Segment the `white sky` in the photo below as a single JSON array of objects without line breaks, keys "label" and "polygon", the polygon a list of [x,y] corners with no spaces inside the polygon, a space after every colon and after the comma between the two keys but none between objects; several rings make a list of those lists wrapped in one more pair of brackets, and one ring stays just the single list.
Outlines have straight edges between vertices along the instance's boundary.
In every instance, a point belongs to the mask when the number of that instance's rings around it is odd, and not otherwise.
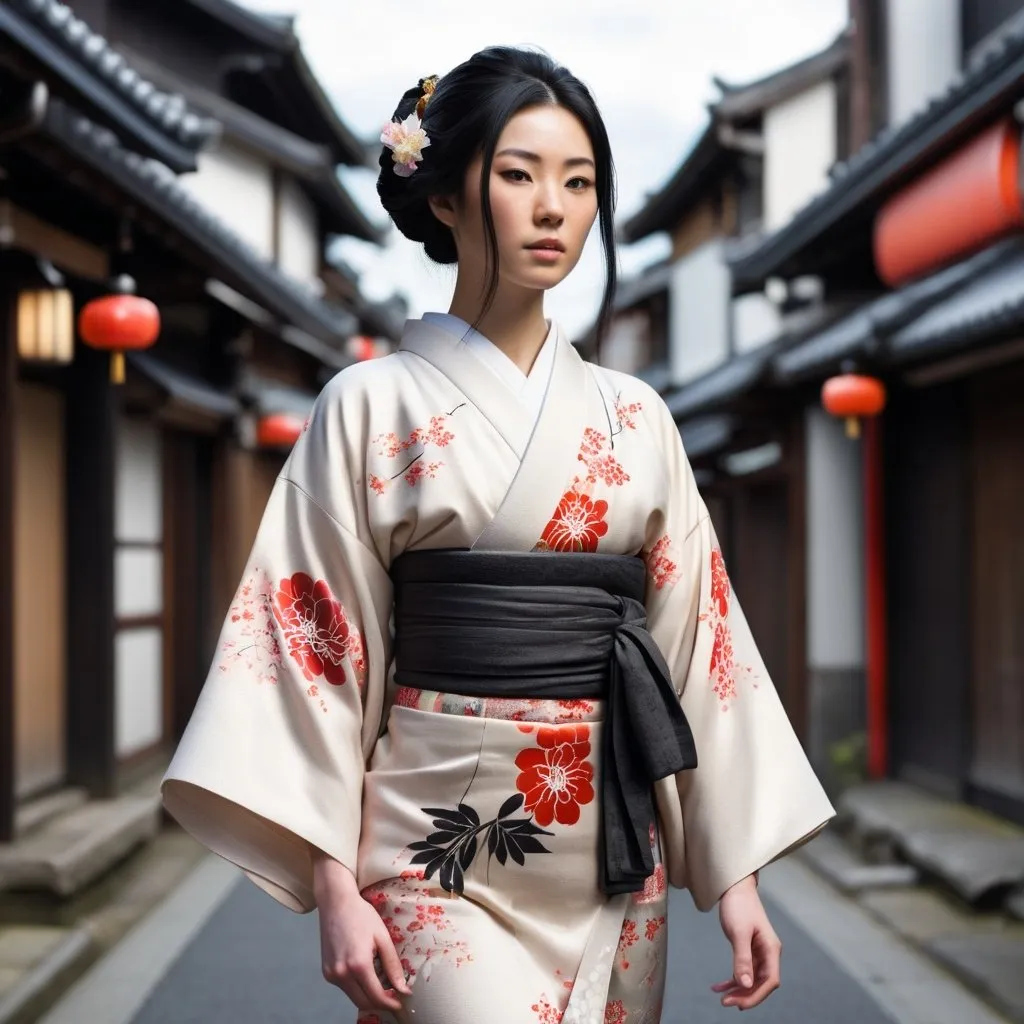
[{"label": "white sky", "polygon": [[[737,83],[752,80],[826,46],[845,25],[849,0],[456,0],[243,0],[252,9],[269,13],[294,13],[304,50],[346,123],[361,137],[375,138],[403,92],[424,75],[442,74],[484,46],[501,43],[539,46],[584,81],[595,96],[609,130],[618,177],[618,221],[642,207],[645,195],[658,190],[678,166],[705,123],[706,104],[717,97],[712,75]],[[398,290],[407,296],[413,317],[426,309],[447,309],[455,271],[429,263],[419,247],[392,230],[383,249],[347,239],[340,244],[343,258],[362,273],[362,290],[372,299],[384,298]],[[573,335],[585,329],[595,318],[603,286],[603,262],[596,229],[575,272],[548,297],[547,310]],[[345,170],[344,182],[372,220],[382,224],[386,218],[376,198],[374,172]],[[668,253],[666,238],[662,236],[619,250],[620,272],[628,275]]]}]

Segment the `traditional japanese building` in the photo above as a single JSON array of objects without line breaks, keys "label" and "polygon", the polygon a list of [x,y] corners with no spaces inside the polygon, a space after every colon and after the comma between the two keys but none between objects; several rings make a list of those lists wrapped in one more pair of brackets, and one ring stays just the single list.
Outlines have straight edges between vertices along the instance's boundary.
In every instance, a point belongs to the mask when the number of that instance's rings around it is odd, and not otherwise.
[{"label": "traditional japanese building", "polygon": [[[0,884],[74,891],[156,829],[160,817],[155,795],[126,796],[135,782],[159,770],[193,704],[269,487],[323,380],[353,360],[353,339],[364,332],[391,329],[388,310],[363,301],[356,285],[342,296],[324,282],[323,246],[336,232],[379,238],[328,168],[363,154],[295,51],[283,82],[285,108],[299,96],[291,137],[255,115],[186,100],[169,70],[159,85],[96,28],[123,31],[115,3],[76,4],[74,13],[54,0],[10,0],[0,8],[0,472],[0,580]],[[84,344],[76,321],[90,301],[113,293],[124,278],[159,311],[160,337],[148,350],[127,352],[124,383],[111,383],[111,355]],[[265,140],[296,149],[292,171],[238,143],[241,131],[228,113]],[[76,817],[80,850],[56,862],[47,830],[56,817]],[[196,4],[198,18],[208,7],[246,27],[254,17],[232,5]],[[203,28],[194,45],[199,52],[211,37]],[[276,39],[280,23],[267,21],[267,37]],[[150,52],[154,73],[165,64]]]},{"label": "traditional japanese building", "polygon": [[841,586],[857,593],[862,612],[847,616],[865,633],[868,766],[875,777],[890,775],[1024,822],[1024,651],[1019,624],[1024,616],[1024,530],[1018,508],[1024,495],[1024,418],[1019,391],[1024,378],[1024,302],[1020,103],[1024,95],[1024,4],[943,1],[925,5],[891,0],[851,5],[859,29],[853,68],[857,151],[833,169],[828,189],[729,262],[737,294],[757,294],[774,280],[792,282],[813,273],[832,302],[856,300],[856,309],[840,321],[773,356],[769,381],[811,411],[823,381],[843,372],[844,363],[885,383],[889,404],[860,440],[846,443],[857,459],[840,500],[862,521],[860,536],[830,529],[822,541],[841,556],[850,574],[825,581],[811,597],[808,613]]},{"label": "traditional japanese building", "polygon": [[769,227],[785,223],[793,210],[826,185],[828,168],[847,146],[849,37],[845,32],[822,51],[762,79],[739,86],[717,81],[722,96],[709,107],[708,123],[675,173],[618,230],[623,241],[632,244],[659,232],[668,234],[671,247],[670,259],[619,287],[615,319],[602,361],[645,377],[661,391],[675,418],[716,527],[730,571],[764,657],[799,734],[816,755],[819,710],[807,671],[805,466],[807,439],[802,413],[766,386],[773,355],[792,338],[800,337],[835,314],[804,281],[782,304],[759,292],[733,296],[728,261],[731,252]]}]

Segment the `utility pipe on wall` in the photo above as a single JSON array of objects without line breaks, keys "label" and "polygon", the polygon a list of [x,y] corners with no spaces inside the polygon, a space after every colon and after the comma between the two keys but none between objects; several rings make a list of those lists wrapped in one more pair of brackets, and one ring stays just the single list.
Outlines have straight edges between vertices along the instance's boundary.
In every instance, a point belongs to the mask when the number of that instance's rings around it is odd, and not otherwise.
[{"label": "utility pipe on wall", "polygon": [[882,424],[880,416],[866,418],[863,432],[862,451],[864,478],[865,602],[865,619],[867,675],[867,764],[869,776],[874,779],[885,778],[888,768],[888,735],[889,731],[886,575],[884,525]]}]

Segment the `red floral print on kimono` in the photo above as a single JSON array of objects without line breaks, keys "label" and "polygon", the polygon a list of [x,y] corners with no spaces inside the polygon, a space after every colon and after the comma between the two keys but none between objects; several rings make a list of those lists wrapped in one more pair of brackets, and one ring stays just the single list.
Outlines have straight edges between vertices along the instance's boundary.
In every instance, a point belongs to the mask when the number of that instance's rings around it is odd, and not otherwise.
[{"label": "red floral print on kimono", "polygon": [[444,449],[456,438],[450,427],[452,417],[464,406],[464,402],[447,413],[431,416],[429,428],[415,428],[403,439],[393,431],[377,435],[372,442],[377,455],[393,459],[407,458],[409,451],[417,450],[418,454],[404,463],[396,473],[383,476],[370,473],[367,478],[369,487],[376,495],[383,495],[393,482],[401,478],[411,487],[424,479],[434,479],[445,463],[441,461],[431,461],[424,457],[431,448]]},{"label": "red floral print on kimono", "polygon": [[[591,498],[596,486],[600,483],[607,488],[621,487],[630,481],[630,476],[613,452],[614,444],[609,434],[604,434],[592,427],[586,427],[576,460],[584,464],[585,473],[576,475],[564,494],[535,547],[539,550],[592,552],[598,549],[599,542],[609,530],[605,519],[609,506],[608,500]],[[631,417],[642,409],[641,402],[620,407],[616,398],[616,412],[619,429],[636,429],[635,421]]]},{"label": "red floral print on kimono", "polygon": [[525,811],[532,811],[538,824],[547,827],[554,821],[561,825],[574,825],[579,821],[581,805],[589,804],[594,798],[593,780],[594,766],[586,759],[590,756],[589,728],[585,725],[564,727],[540,727],[537,736],[538,746],[523,750],[516,757],[515,764],[521,770],[516,787],[525,795]]},{"label": "red floral print on kimono", "polygon": [[710,675],[714,691],[719,699],[723,711],[728,710],[738,696],[737,685],[741,678],[749,678],[756,689],[757,683],[751,667],[737,663],[729,617],[731,585],[721,551],[716,547],[710,552],[711,570],[711,594],[707,609],[699,618],[707,623],[713,634],[713,643],[710,661]]},{"label": "red floral print on kimono", "polygon": [[274,586],[266,574],[256,568],[243,582],[228,615],[230,622],[239,624],[239,637],[224,638],[217,667],[222,673],[230,670],[230,659],[242,657],[257,681],[276,683],[282,668],[282,648],[298,663],[304,679],[311,683],[305,691],[326,714],[328,706],[321,696],[317,681],[322,679],[330,685],[341,686],[347,681],[345,662],[350,665],[360,686],[365,680],[365,657],[362,639],[324,580],[315,580],[306,573],[295,573]]},{"label": "red floral print on kimono", "polygon": [[340,686],[346,682],[344,663],[348,658],[359,673],[364,669],[363,646],[358,634],[352,627],[341,605],[335,598],[324,580],[316,580],[304,573],[295,573],[288,579],[281,580],[274,598],[273,613],[283,633],[286,649],[299,665],[306,679],[312,681],[323,678],[331,685]]}]

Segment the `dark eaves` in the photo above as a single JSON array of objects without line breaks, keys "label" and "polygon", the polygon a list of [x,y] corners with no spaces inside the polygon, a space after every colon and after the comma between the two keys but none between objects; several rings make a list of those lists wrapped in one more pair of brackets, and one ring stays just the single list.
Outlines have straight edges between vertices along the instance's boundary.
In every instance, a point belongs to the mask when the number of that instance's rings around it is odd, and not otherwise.
[{"label": "dark eaves", "polygon": [[124,149],[115,135],[54,99],[46,115],[44,131],[60,145],[100,173],[202,254],[212,275],[224,275],[226,280],[276,315],[322,344],[324,360],[333,358],[351,327],[351,318],[341,310],[334,310],[307,288],[287,277],[273,264],[257,255],[250,246],[192,197],[165,166]]},{"label": "dark eaves", "polygon": [[76,105],[85,106],[137,150],[160,160],[176,172],[196,170],[196,152],[208,144],[219,132],[218,122],[192,111],[182,96],[163,92],[136,71],[121,54],[62,3],[52,0],[8,0],[0,5],[0,35],[7,35],[21,50],[44,68],[50,81],[64,90]]}]

